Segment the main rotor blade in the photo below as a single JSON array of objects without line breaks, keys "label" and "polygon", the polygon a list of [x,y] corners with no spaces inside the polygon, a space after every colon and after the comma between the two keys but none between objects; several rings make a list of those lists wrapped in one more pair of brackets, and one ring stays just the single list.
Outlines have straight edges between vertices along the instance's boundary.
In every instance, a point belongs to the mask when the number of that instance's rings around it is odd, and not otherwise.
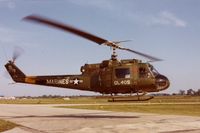
[{"label": "main rotor blade", "polygon": [[151,60],[152,61],[161,61],[163,60],[156,57],[151,56],[147,54],[142,53],[137,51],[126,48],[122,48],[120,47],[119,49],[128,51],[139,55]]},{"label": "main rotor blade", "polygon": [[50,26],[61,30],[69,32],[76,35],[84,38],[97,43],[100,44],[102,44],[106,42],[107,40],[104,39],[89,33],[73,27],[51,19],[36,15],[32,15],[28,16],[22,19],[25,20],[38,23]]},{"label": "main rotor blade", "polygon": [[161,59],[155,57],[139,52],[126,48],[122,47],[120,47],[119,43],[124,42],[131,41],[129,40],[115,42],[109,41],[97,36],[92,34],[76,28],[69,25],[64,24],[60,22],[47,18],[37,15],[29,15],[31,16],[24,17],[23,20],[25,20],[37,23],[46,25],[71,33],[84,38],[97,43],[101,45],[101,44],[106,45],[110,47],[119,49],[128,51],[139,55],[149,59],[153,61],[161,61]]}]

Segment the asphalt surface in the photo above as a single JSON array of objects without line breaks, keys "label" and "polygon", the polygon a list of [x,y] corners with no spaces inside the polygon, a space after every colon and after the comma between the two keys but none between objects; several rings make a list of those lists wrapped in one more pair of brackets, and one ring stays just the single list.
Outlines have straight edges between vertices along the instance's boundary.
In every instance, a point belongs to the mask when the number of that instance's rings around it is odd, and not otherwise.
[{"label": "asphalt surface", "polygon": [[144,113],[125,113],[121,112],[99,111],[78,109],[56,108],[52,107],[57,105],[22,105],[0,104],[0,119],[3,119],[11,121],[20,125],[20,126],[11,130],[4,132],[7,133],[68,133],[136,133],[172,133],[200,133],[200,117],[181,116],[171,115],[146,114]]}]

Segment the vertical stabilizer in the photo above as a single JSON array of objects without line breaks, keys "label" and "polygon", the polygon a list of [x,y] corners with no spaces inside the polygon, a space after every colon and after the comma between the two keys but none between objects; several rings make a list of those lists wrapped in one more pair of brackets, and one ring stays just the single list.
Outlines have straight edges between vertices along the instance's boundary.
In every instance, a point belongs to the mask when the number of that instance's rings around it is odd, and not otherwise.
[{"label": "vertical stabilizer", "polygon": [[15,82],[24,82],[25,80],[26,75],[13,63],[15,62],[9,61],[5,66],[8,72],[12,78]]}]

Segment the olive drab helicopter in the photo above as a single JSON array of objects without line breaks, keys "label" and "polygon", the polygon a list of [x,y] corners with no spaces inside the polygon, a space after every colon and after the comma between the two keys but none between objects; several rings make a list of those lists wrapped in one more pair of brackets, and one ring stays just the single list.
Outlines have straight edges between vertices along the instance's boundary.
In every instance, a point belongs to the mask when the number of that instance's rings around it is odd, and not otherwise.
[{"label": "olive drab helicopter", "polygon": [[86,39],[96,43],[100,45],[105,45],[111,47],[113,52],[110,59],[104,60],[100,63],[92,64],[86,64],[80,68],[81,74],[77,75],[60,75],[38,76],[28,76],[23,73],[15,64],[16,57],[15,59],[9,61],[5,66],[8,72],[14,81],[18,83],[23,83],[39,85],[58,87],[65,88],[80,90],[85,91],[90,91],[97,92],[103,94],[111,94],[112,101],[115,101],[114,97],[118,94],[126,95],[127,94],[138,94],[131,97],[137,96],[139,98],[136,100],[148,100],[152,98],[152,97],[143,98],[145,99],[140,98],[149,92],[158,92],[164,90],[168,88],[170,84],[168,78],[160,73],[148,62],[145,63],[140,60],[136,59],[127,59],[121,60],[117,59],[116,49],[127,51],[131,52],[144,57],[152,61],[160,61],[161,59],[127,48],[123,47],[119,45],[122,41],[110,41],[73,27],[48,18],[37,15],[30,15],[22,19],[24,20],[41,24],[45,25],[65,31]]}]

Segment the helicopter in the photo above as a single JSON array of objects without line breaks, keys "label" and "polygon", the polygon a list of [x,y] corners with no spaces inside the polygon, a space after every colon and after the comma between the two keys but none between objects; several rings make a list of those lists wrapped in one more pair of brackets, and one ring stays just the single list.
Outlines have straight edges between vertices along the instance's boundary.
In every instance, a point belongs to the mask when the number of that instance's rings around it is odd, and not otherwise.
[{"label": "helicopter", "polygon": [[[80,67],[81,74],[75,75],[56,75],[34,76],[28,76],[23,73],[15,64],[16,57],[9,61],[5,66],[12,79],[17,83],[22,83],[38,85],[57,87],[87,91],[97,92],[103,94],[108,94],[112,96],[112,101],[118,101],[114,97],[118,94],[126,95],[129,94],[137,94],[138,99],[135,100],[140,101],[142,96],[150,92],[158,92],[166,89],[169,87],[170,83],[167,77],[159,73],[153,66],[150,61],[161,61],[161,59],[127,48],[120,46],[120,42],[121,43],[126,41],[109,41],[100,37],[74,27],[42,16],[33,14],[25,17],[24,16],[23,20],[40,24],[52,27],[78,36],[98,44],[107,46],[112,48],[112,54],[110,59],[104,60],[100,63],[90,64],[86,64]],[[116,51],[117,49],[125,51],[131,52],[149,59],[149,62],[143,62],[138,59],[126,59],[118,60]],[[141,100],[148,100],[154,97],[148,97]],[[133,99],[128,99],[131,101]],[[142,95],[138,94],[142,93]]]}]

